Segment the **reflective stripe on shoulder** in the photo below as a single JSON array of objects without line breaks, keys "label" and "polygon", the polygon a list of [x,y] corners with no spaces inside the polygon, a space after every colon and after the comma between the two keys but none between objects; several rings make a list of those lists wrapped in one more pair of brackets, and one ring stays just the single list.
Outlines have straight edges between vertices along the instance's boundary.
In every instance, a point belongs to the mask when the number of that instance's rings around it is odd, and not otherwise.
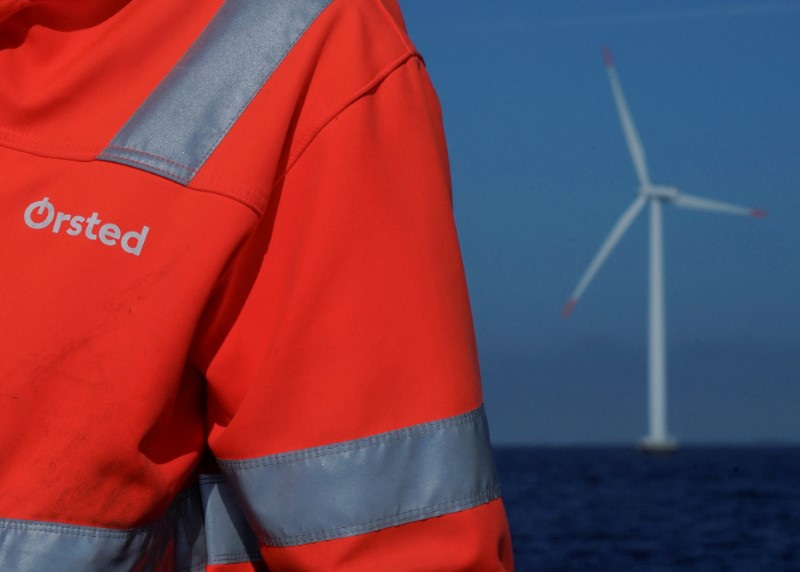
[{"label": "reflective stripe on shoulder", "polygon": [[490,448],[485,414],[482,407],[465,414],[351,441],[246,460],[217,460],[229,482],[246,501],[245,509],[262,542],[269,546],[292,546],[362,534],[471,508],[498,498],[500,493]]},{"label": "reflective stripe on shoulder", "polygon": [[188,490],[178,497],[164,516],[150,526],[124,530],[35,521],[0,519],[0,570],[12,570],[16,572],[37,572],[43,570],[77,570],[89,572],[103,572],[109,570],[156,570],[201,571],[211,564],[227,564],[261,561],[257,540],[236,504],[231,491],[220,475],[201,477],[199,487]]},{"label": "reflective stripe on shoulder", "polygon": [[253,98],[301,36],[331,0],[227,0],[208,26],[170,72],[147,98],[98,158],[103,160],[120,163],[157,174],[182,184],[188,184]]}]

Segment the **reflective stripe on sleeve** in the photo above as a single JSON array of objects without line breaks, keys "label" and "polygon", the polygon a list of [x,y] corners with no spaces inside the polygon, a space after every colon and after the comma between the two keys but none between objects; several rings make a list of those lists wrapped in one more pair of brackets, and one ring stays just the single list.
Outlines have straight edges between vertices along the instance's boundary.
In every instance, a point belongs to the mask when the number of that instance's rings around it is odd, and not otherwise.
[{"label": "reflective stripe on sleeve", "polygon": [[164,516],[149,526],[135,529],[123,530],[32,521],[0,519],[0,569],[21,572],[48,570],[71,570],[92,571],[115,570],[146,570],[168,568],[171,562],[181,563],[182,570],[202,570],[206,559],[202,519],[198,496],[195,489],[179,496]]},{"label": "reflective stripe on sleeve", "polygon": [[182,184],[188,184],[255,95],[306,30],[332,0],[226,0],[209,25],[164,79],[147,98],[98,158],[127,165],[157,174]]},{"label": "reflective stripe on sleeve", "polygon": [[152,570],[203,571],[208,564],[214,565],[261,561],[257,540],[236,504],[231,491],[221,475],[200,477],[199,487],[185,491],[173,503],[163,517],[149,526],[124,530],[24,520],[0,519],[0,570],[19,572],[38,572],[42,570],[72,570],[84,572],[104,572],[110,570]]},{"label": "reflective stripe on sleeve", "polygon": [[200,477],[199,486],[204,511],[206,535],[206,547],[208,555],[208,564],[228,564],[261,560],[258,541],[237,504],[232,491],[222,475],[205,475]]},{"label": "reflective stripe on sleeve", "polygon": [[218,460],[220,466],[240,498],[244,499],[243,506],[262,543],[268,546],[291,546],[351,536],[468,509],[498,498],[500,493],[490,448],[485,414],[482,407],[465,414],[351,441],[246,460]]}]

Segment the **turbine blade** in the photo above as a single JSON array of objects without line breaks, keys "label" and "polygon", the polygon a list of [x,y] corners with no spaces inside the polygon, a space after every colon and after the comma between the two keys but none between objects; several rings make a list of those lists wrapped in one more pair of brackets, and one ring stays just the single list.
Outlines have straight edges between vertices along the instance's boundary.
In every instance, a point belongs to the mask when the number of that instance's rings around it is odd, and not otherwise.
[{"label": "turbine blade", "polygon": [[759,218],[766,216],[766,212],[762,210],[732,204],[681,193],[676,198],[671,201],[673,205],[683,208],[728,214],[748,216]]},{"label": "turbine blade", "polygon": [[638,196],[618,220],[605,240],[581,278],[579,282],[562,311],[562,316],[566,318],[570,315],[581,296],[591,281],[624,234],[631,225],[647,200],[644,196]]},{"label": "turbine blade", "polygon": [[610,50],[604,45],[603,55],[614,98],[623,130],[635,168],[641,186],[649,185],[649,177],[644,150],[639,138],[622,90],[613,61]]}]

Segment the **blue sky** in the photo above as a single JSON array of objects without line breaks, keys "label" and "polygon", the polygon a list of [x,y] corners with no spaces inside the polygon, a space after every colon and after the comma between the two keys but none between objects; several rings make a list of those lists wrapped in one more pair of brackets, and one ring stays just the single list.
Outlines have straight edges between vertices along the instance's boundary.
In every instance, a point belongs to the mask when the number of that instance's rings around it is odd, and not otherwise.
[{"label": "blue sky", "polygon": [[648,159],[652,182],[676,186],[686,193],[766,209],[770,216],[760,220],[665,208],[665,248],[670,432],[681,442],[800,441],[800,129],[800,1],[607,0],[512,0],[489,4],[472,0],[400,0],[412,38],[425,58],[442,103],[453,171],[456,213],[475,318],[487,405],[495,443],[633,443],[646,433],[647,215],[640,216],[589,288],[569,321],[560,318],[560,309],[613,224],[634,197],[637,182],[613,102],[600,51],[602,44],[609,45]]}]

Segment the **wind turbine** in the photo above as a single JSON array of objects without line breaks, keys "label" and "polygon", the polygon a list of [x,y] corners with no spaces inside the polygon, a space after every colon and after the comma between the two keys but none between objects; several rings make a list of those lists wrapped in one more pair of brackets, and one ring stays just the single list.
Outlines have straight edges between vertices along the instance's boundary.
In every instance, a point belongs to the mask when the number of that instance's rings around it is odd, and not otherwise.
[{"label": "wind turbine", "polygon": [[650,204],[649,293],[649,434],[640,442],[639,449],[648,452],[669,452],[677,449],[677,443],[667,434],[666,411],[666,358],[662,226],[662,205],[668,204],[683,208],[761,218],[766,215],[763,211],[685,194],[674,187],[651,184],[646,163],[645,154],[629,111],[610,52],[605,46],[602,53],[622,127],[638,178],[639,186],[636,198],[620,217],[581,278],[561,314],[568,317],[593,278],[646,204]]}]

